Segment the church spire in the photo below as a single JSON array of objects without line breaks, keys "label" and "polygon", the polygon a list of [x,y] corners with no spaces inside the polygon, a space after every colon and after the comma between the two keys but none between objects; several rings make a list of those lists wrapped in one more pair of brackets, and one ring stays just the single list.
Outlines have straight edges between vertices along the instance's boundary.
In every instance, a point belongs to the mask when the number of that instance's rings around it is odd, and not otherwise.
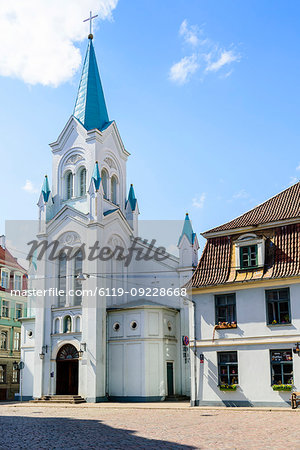
[{"label": "church spire", "polygon": [[78,92],[73,115],[78,119],[87,130],[90,130],[96,128],[101,131],[108,125],[109,121],[106,105],[98,68],[94,49],[92,41],[93,36],[90,32],[89,41],[83,67],[81,79]]},{"label": "church spire", "polygon": [[193,231],[192,225],[189,216],[187,212],[186,215],[183,228],[182,231],[182,233],[179,239],[178,245],[179,245],[184,235],[187,237],[190,243],[190,244],[194,244],[195,237],[196,235]]}]

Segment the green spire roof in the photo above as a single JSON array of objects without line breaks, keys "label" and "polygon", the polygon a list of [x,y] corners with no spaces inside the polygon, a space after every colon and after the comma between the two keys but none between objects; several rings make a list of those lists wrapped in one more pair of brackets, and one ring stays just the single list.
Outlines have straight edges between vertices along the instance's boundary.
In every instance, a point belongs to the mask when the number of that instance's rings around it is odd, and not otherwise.
[{"label": "green spire roof", "polygon": [[47,175],[45,175],[45,176],[42,188],[42,193],[45,204],[46,203],[48,202],[51,191],[50,189]]},{"label": "green spire roof", "polygon": [[91,35],[90,35],[81,78],[73,115],[78,119],[87,130],[90,130],[96,128],[100,130],[100,131],[107,127],[109,120],[105,101],[99,73]]},{"label": "green spire roof", "polygon": [[195,239],[196,233],[193,232],[191,221],[190,221],[188,213],[186,213],[186,215],[183,228],[182,233],[179,239],[178,245],[179,245],[184,235],[186,235],[190,243],[193,244]]},{"label": "green spire roof", "polygon": [[137,199],[136,200],[134,189],[132,184],[131,183],[128,198],[126,204],[126,206],[128,201],[130,205],[132,211],[134,211],[136,207]]}]

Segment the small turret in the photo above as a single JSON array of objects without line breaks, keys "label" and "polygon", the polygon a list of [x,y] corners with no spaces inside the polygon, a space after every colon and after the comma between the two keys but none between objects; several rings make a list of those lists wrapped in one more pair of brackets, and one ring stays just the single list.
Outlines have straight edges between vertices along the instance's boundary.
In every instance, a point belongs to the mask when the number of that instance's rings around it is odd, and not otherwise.
[{"label": "small turret", "polygon": [[130,225],[134,231],[134,236],[138,236],[138,220],[139,210],[138,205],[133,186],[131,183],[130,187],[127,201],[125,203],[125,212],[126,218]]}]

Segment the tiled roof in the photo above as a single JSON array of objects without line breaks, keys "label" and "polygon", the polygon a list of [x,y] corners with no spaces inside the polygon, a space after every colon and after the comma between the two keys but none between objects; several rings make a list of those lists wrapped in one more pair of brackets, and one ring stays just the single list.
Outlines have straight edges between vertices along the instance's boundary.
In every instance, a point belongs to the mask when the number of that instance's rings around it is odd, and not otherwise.
[{"label": "tiled roof", "polygon": [[209,285],[221,284],[225,283],[228,277],[230,268],[230,253],[231,243],[229,237],[220,237],[216,238],[210,239],[207,242],[197,267],[192,278],[188,283],[187,287],[201,287]]},{"label": "tiled roof", "polygon": [[14,258],[7,248],[5,250],[1,245],[0,248],[0,264],[10,267],[18,269],[23,272],[26,270],[18,263],[16,258]]},{"label": "tiled roof", "polygon": [[233,270],[234,275],[232,278],[232,271],[230,265],[231,241],[228,237],[223,237],[209,238],[197,267],[191,279],[186,286],[189,288],[198,288],[223,284],[234,282],[249,281],[260,279],[270,279],[300,276],[300,223],[275,228],[274,233],[273,240],[266,243],[266,253],[269,257],[265,264],[264,268],[256,271],[250,272],[250,277],[248,272],[244,279],[236,281],[236,275],[239,271]]},{"label": "tiled roof", "polygon": [[292,186],[281,192],[270,199],[231,221],[207,231],[206,233],[212,233],[250,226],[254,226],[294,218],[300,218],[300,181]]}]

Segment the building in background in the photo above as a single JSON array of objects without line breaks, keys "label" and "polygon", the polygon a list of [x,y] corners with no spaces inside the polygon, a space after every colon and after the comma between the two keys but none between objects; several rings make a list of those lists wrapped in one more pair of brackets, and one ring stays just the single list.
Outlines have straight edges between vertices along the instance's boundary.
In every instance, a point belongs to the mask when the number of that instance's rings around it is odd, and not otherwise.
[{"label": "building in background", "polygon": [[14,399],[15,394],[19,392],[19,369],[16,363],[20,363],[21,339],[21,324],[19,320],[26,312],[26,297],[12,293],[13,290],[20,291],[27,288],[27,275],[25,269],[18,264],[17,260],[5,247],[5,237],[1,235],[0,240],[0,300],[0,395],[0,400],[2,401]]},{"label": "building in background", "polygon": [[291,389],[300,390],[300,355],[299,351],[300,333],[300,181],[272,198],[232,221],[204,233],[207,242],[196,270],[191,280],[188,284],[195,304],[195,331],[191,323],[191,334],[195,333],[191,353],[192,379],[192,405],[265,406],[286,406],[291,396]]}]

